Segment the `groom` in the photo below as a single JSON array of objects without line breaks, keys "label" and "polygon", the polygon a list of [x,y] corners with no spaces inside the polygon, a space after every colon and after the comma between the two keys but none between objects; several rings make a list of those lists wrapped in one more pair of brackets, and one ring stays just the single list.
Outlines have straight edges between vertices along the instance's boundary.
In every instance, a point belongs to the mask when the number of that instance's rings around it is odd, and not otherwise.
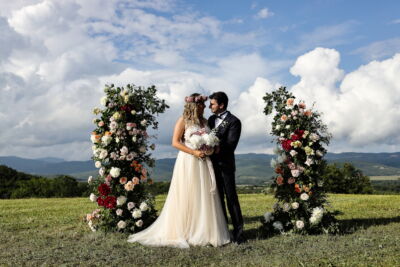
[{"label": "groom", "polygon": [[243,234],[243,220],[241,210],[236,191],[235,178],[235,159],[234,152],[237,146],[241,132],[241,121],[227,110],[228,102],[228,96],[223,92],[216,92],[209,96],[210,102],[210,108],[213,114],[208,120],[208,123],[211,129],[215,129],[217,137],[220,139],[219,149],[211,157],[216,177],[217,185],[223,208],[224,215],[227,221],[227,214],[225,206],[225,197],[226,195],[227,204],[233,227],[233,242],[240,244],[245,241]]}]

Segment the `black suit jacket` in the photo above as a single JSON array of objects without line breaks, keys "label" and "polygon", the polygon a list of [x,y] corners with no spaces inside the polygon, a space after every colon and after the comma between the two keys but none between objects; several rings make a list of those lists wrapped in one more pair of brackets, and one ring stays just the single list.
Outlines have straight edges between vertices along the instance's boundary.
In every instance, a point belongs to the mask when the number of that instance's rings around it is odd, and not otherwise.
[{"label": "black suit jacket", "polygon": [[[233,115],[228,111],[226,116],[222,123],[217,127],[215,131],[217,136],[220,140],[220,153],[211,155],[211,159],[215,165],[226,170],[236,171],[234,152],[238,144],[241,132],[241,123],[239,119]],[[208,123],[211,129],[215,128],[215,123],[216,115],[212,115],[208,120]]]}]

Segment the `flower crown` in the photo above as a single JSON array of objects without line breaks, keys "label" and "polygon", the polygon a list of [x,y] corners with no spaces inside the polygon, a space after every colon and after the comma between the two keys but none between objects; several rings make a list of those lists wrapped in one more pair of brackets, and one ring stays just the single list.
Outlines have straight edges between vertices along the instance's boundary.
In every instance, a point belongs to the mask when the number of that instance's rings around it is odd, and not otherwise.
[{"label": "flower crown", "polygon": [[208,97],[203,95],[200,95],[195,97],[189,96],[185,97],[185,102],[188,103],[198,103],[207,101]]}]

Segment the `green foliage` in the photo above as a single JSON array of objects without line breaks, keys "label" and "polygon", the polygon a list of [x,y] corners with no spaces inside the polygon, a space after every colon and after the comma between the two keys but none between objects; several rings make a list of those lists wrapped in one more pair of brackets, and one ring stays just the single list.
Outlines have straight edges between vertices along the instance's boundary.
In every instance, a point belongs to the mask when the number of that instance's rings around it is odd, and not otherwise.
[{"label": "green foliage", "polygon": [[39,177],[19,172],[13,169],[3,165],[0,165],[0,198],[10,198],[10,195],[11,197],[13,191],[18,187],[18,182],[21,181],[26,181],[36,177],[37,178]]},{"label": "green foliage", "polygon": [[323,158],[327,151],[324,146],[328,145],[331,138],[326,125],[322,122],[320,113],[308,108],[303,101],[296,102],[293,94],[287,91],[284,86],[277,90],[267,94],[264,98],[266,105],[264,113],[269,116],[275,109],[276,113],[273,118],[271,134],[276,136],[277,150],[277,160],[272,159],[271,164],[277,174],[271,187],[275,193],[276,203],[273,208],[273,213],[265,213],[265,227],[268,232],[292,232],[312,234],[326,232],[334,233],[338,230],[334,215],[325,209],[326,198],[321,179],[326,162]]},{"label": "green foliage", "polygon": [[327,165],[324,171],[323,176],[324,187],[327,192],[337,193],[358,194],[369,194],[373,193],[373,189],[370,180],[368,176],[363,175],[362,171],[356,168],[350,163],[344,163],[342,169],[336,164],[331,164]]}]

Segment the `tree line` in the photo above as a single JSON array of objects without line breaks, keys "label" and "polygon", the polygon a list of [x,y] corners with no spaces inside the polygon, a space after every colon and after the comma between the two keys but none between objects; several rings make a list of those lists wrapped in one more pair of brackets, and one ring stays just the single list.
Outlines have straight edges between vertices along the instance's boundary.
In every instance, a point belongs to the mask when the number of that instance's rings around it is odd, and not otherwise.
[{"label": "tree line", "polygon": [[[4,199],[11,198],[23,198],[36,197],[40,198],[55,197],[86,197],[90,194],[88,184],[77,180],[73,177],[65,175],[59,175],[53,178],[43,177],[24,173],[0,164],[0,198]],[[382,184],[375,189],[368,176],[364,175],[361,170],[349,163],[344,163],[343,165],[333,164],[326,165],[324,169],[323,176],[324,187],[326,191],[332,193],[355,194],[370,194],[378,192],[382,194],[382,191],[391,192],[399,186],[393,185],[384,188]],[[168,193],[170,182],[157,182],[152,185],[147,185],[149,192],[155,195]],[[238,188],[238,193],[255,193],[263,191],[259,186]]]}]

